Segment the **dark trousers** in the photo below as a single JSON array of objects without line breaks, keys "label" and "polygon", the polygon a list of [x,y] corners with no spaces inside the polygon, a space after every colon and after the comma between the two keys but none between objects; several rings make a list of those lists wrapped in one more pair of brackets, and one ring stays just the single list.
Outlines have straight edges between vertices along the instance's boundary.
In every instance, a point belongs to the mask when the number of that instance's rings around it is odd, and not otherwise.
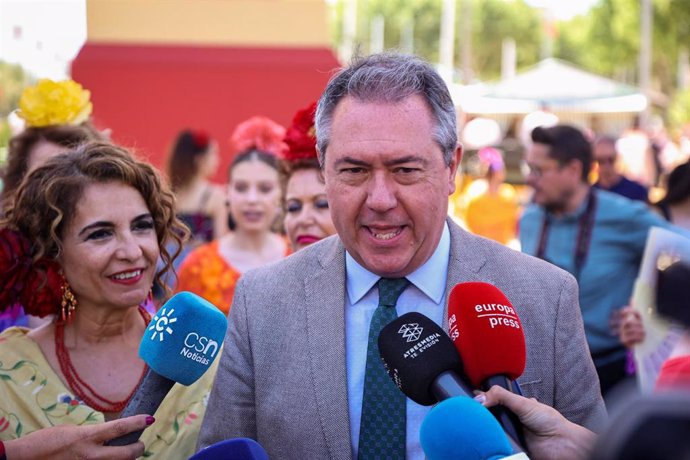
[{"label": "dark trousers", "polygon": [[624,357],[620,359],[600,366],[596,366],[596,370],[599,377],[602,396],[606,397],[607,393],[623,381],[630,378],[626,371],[626,358]]}]

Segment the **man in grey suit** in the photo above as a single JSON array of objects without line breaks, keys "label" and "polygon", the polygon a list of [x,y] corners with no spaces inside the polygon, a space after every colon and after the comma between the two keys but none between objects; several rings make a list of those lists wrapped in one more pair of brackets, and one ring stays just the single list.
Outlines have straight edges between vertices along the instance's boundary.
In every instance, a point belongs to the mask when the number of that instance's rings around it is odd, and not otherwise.
[{"label": "man in grey suit", "polygon": [[[550,264],[465,232],[447,218],[448,197],[455,189],[454,177],[463,152],[457,141],[455,108],[442,78],[426,63],[412,56],[385,54],[363,58],[334,76],[320,99],[316,115],[316,131],[329,204],[338,235],[316,243],[275,264],[246,273],[238,283],[229,317],[228,333],[199,439],[200,448],[232,437],[250,437],[261,443],[273,459],[348,459],[365,457],[360,437],[365,374],[368,331],[379,302],[378,279],[405,277],[409,282],[394,306],[398,315],[417,310],[447,328],[447,296],[456,283],[479,280],[496,285],[512,301],[523,324],[527,347],[527,368],[518,381],[525,395],[555,408],[571,421],[597,431],[605,421],[605,410],[584,336],[574,277]],[[406,418],[403,450],[406,458],[424,458],[419,441],[419,427],[428,409],[407,399],[402,416]]]}]

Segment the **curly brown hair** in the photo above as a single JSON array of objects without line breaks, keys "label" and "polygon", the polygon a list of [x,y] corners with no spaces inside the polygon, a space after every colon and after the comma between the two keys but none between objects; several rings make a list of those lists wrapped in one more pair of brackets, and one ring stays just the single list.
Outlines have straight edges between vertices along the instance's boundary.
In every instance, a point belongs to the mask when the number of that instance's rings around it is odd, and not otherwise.
[{"label": "curly brown hair", "polygon": [[94,140],[102,140],[103,136],[88,122],[78,125],[58,125],[42,127],[30,127],[10,139],[8,150],[7,163],[1,174],[3,181],[3,187],[0,197],[3,203],[3,207],[7,207],[13,195],[27,172],[31,151],[39,142],[44,141],[68,148],[73,148],[82,143]]},{"label": "curly brown hair", "polygon": [[[175,216],[174,196],[157,171],[150,164],[136,160],[130,152],[121,147],[102,141],[83,144],[73,150],[50,159],[46,164],[31,172],[16,191],[15,200],[7,208],[4,224],[26,236],[33,243],[32,256],[35,261],[43,257],[57,259],[61,254],[63,233],[68,226],[87,185],[95,183],[118,182],[135,188],[142,196],[152,216],[164,267],[156,275],[156,281],[165,286],[162,277],[172,269],[172,261],[179,253],[183,242],[188,236],[188,230]],[[166,248],[166,243],[172,241],[177,249],[171,255]],[[171,291],[166,287],[166,297]]]}]

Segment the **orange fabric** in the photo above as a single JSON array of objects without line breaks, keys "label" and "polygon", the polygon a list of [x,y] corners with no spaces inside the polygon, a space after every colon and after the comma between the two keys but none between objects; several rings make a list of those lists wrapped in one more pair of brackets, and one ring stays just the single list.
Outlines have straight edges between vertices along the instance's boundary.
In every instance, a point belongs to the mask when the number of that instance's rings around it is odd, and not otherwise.
[{"label": "orange fabric", "polygon": [[515,190],[507,184],[502,184],[497,195],[492,195],[485,193],[472,199],[468,205],[466,212],[466,222],[469,230],[476,234],[492,239],[501,243],[506,244],[516,237],[516,233],[519,211]]},{"label": "orange fabric", "polygon": [[[227,262],[220,254],[218,239],[194,249],[186,258],[179,269],[177,291],[190,291],[206,299],[226,314],[228,313],[233,299],[236,284],[242,274]],[[286,241],[285,257],[291,253],[290,248]]]}]

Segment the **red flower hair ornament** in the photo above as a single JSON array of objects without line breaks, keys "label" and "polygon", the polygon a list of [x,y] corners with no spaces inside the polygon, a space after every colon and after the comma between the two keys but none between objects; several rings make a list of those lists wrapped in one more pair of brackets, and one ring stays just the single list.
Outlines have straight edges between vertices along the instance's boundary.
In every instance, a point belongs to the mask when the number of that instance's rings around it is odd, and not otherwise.
[{"label": "red flower hair ornament", "polygon": [[209,146],[210,140],[210,136],[205,131],[199,130],[191,130],[190,132],[194,146],[201,150],[206,150]]},{"label": "red flower hair ornament", "polygon": [[279,155],[285,148],[283,138],[285,135],[285,128],[267,117],[261,116],[254,116],[239,124],[235,129],[231,137],[230,142],[233,153],[239,153],[247,150],[254,149],[260,150],[275,156]]},{"label": "red flower hair ornament", "polygon": [[16,304],[22,305],[27,314],[42,317],[57,313],[60,307],[62,278],[59,266],[55,261],[45,258],[33,261],[31,255],[31,245],[25,237],[17,232],[3,227],[0,231],[0,310],[4,310]]},{"label": "red flower hair ornament", "polygon": [[313,102],[307,107],[300,110],[294,115],[291,126],[288,129],[284,140],[287,145],[287,149],[282,152],[281,159],[288,161],[294,161],[302,159],[314,159],[318,158],[316,149],[315,118],[317,103]]}]

